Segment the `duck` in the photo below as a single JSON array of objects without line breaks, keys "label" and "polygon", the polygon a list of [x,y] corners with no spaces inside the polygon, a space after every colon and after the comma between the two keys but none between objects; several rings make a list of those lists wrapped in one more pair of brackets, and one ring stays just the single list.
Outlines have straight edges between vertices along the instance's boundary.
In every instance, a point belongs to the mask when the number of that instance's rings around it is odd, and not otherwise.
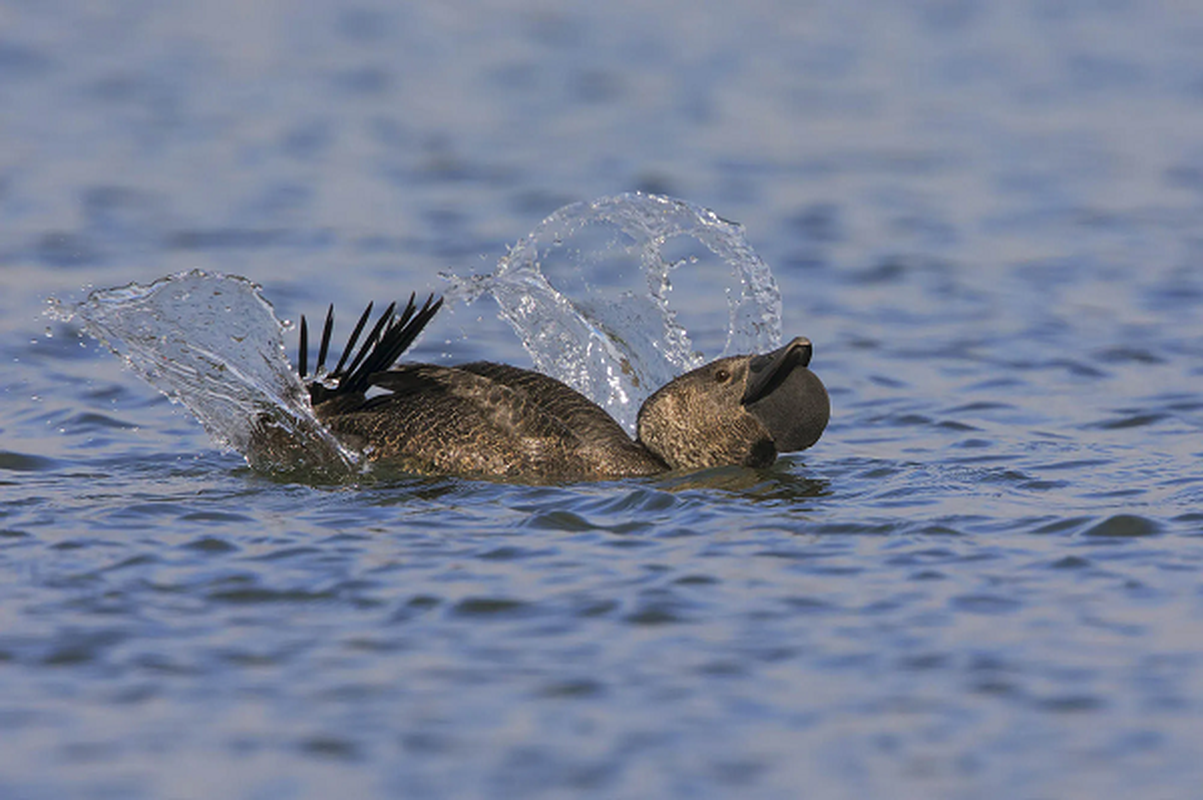
[{"label": "duck", "polygon": [[360,315],[333,370],[326,367],[334,326],[334,305],[328,307],[313,372],[309,370],[309,326],[303,315],[299,327],[298,371],[316,417],[341,443],[372,461],[407,473],[545,484],[629,478],[736,465],[759,469],[770,467],[781,453],[804,450],[818,442],[830,419],[830,402],[824,383],[809,369],[814,347],[806,337],[797,337],[771,353],[725,356],[679,376],[652,393],[639,408],[635,439],[600,406],[561,381],[532,370],[482,360],[455,366],[398,362],[444,304],[432,294],[419,306],[413,293],[399,314],[396,301],[383,311],[357,351],[359,339],[373,312],[372,302]]}]

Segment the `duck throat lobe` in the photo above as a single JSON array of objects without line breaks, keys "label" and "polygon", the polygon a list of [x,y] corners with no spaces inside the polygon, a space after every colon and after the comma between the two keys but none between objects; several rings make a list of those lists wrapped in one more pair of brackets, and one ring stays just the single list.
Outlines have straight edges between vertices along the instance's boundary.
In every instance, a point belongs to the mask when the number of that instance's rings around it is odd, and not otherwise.
[{"label": "duck throat lobe", "polygon": [[794,367],[770,392],[744,406],[769,432],[778,452],[793,452],[809,448],[817,442],[827,426],[830,416],[830,400],[822,381],[806,367]]}]

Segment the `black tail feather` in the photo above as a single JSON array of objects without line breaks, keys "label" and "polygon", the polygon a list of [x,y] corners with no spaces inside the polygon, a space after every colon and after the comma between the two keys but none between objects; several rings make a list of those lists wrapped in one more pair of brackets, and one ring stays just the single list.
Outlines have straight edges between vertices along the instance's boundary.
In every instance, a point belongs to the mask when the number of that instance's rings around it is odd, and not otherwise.
[{"label": "black tail feather", "polygon": [[308,331],[307,322],[303,314],[300,321],[298,356],[298,368],[300,376],[303,378],[308,375]]},{"label": "black tail feather", "polygon": [[333,304],[331,303],[328,308],[319,349],[317,367],[318,371],[324,367],[327,355],[333,327]]},{"label": "black tail feather", "polygon": [[[430,295],[420,309],[415,304],[416,295],[412,295],[399,317],[395,315],[396,303],[392,303],[382,314],[357,352],[355,348],[363,329],[371,315],[373,304],[369,303],[353,330],[334,371],[322,375],[333,332],[333,305],[329,307],[320,342],[317,364],[313,374],[308,374],[308,328],[306,319],[302,315],[300,326],[300,350],[298,363],[302,379],[306,384],[314,405],[335,396],[364,392],[370,387],[372,376],[388,369],[411,345],[441,307],[443,300]],[[353,352],[353,357],[349,366],[343,369]]]},{"label": "black tail feather", "polygon": [[382,331],[386,324],[393,322],[396,303],[392,302],[381,315],[347,369],[348,376],[353,376],[358,374],[361,364],[368,355],[374,351]]},{"label": "black tail feather", "polygon": [[353,352],[359,336],[370,316],[374,304],[370,301],[355,326],[336,367],[334,373],[342,374],[344,365],[346,364],[347,359]]}]

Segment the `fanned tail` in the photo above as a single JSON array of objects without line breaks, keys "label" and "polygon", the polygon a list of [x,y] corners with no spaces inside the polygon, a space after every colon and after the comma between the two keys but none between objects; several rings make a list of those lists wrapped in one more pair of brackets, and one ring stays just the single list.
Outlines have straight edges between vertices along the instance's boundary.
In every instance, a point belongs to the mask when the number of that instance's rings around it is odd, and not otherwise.
[{"label": "fanned tail", "polygon": [[333,330],[334,312],[332,303],[328,309],[320,342],[316,366],[312,374],[308,372],[308,327],[306,318],[301,316],[298,364],[301,377],[309,392],[314,405],[335,397],[365,392],[371,384],[371,376],[388,369],[409,347],[442,306],[443,300],[431,294],[420,308],[415,305],[416,294],[412,294],[400,316],[395,314],[397,303],[391,303],[378,320],[357,352],[355,348],[361,334],[371,315],[373,304],[369,303],[352,332],[335,369],[327,373],[323,372]]}]

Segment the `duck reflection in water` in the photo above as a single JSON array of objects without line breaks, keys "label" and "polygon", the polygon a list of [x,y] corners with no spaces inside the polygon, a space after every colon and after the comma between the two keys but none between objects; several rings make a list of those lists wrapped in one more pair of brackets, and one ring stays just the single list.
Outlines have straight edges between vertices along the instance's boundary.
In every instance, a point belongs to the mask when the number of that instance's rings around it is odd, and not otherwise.
[{"label": "duck reflection in water", "polygon": [[395,302],[383,312],[357,351],[356,345],[371,316],[372,304],[362,313],[333,371],[325,368],[333,331],[333,306],[327,312],[313,372],[308,369],[308,324],[302,316],[298,366],[317,418],[346,445],[378,463],[414,473],[540,482],[561,482],[629,477],[723,466],[768,467],[780,454],[813,446],[827,426],[831,406],[824,385],[809,368],[813,345],[801,336],[771,353],[721,358],[678,377],[653,393],[639,409],[635,441],[598,405],[560,381],[537,372],[497,363],[476,362],[455,366],[395,363],[439,310],[443,301],[431,295],[419,308],[412,297],[398,316]]}]

